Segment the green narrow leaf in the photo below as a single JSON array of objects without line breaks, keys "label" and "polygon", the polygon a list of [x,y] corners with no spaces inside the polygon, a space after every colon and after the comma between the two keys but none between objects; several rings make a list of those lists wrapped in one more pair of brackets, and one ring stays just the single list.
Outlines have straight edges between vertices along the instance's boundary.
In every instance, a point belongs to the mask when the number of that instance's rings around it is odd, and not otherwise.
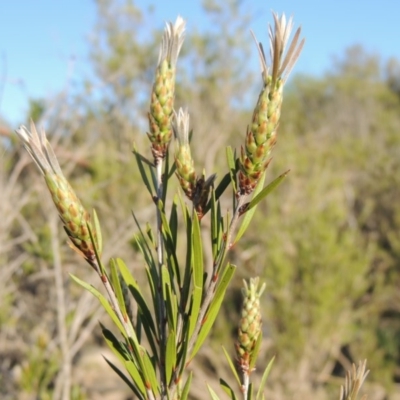
[{"label": "green narrow leaf", "polygon": [[190,301],[189,299],[191,287],[191,279],[192,272],[191,268],[192,252],[192,247],[191,243],[192,239],[192,223],[191,219],[189,215],[189,210],[186,205],[183,211],[185,213],[186,227],[186,257],[184,275],[182,287],[180,288],[181,292],[181,297],[180,306],[182,311],[186,309],[190,306]]},{"label": "green narrow leaf", "polygon": [[[232,245],[238,242],[244,233],[247,229],[254,215],[256,208],[257,207],[255,207],[245,213],[242,222],[235,239],[232,244]],[[258,195],[262,189],[265,179],[265,172],[264,172],[257,185],[254,191],[253,197]]]},{"label": "green narrow leaf", "polygon": [[145,394],[145,386],[144,381],[142,377],[134,363],[130,358],[132,356],[124,345],[124,344],[118,341],[111,331],[107,329],[100,323],[102,330],[103,336],[107,344],[112,351],[117,357],[125,367],[128,372],[132,378],[138,390]]},{"label": "green narrow leaf", "polygon": [[103,243],[102,240],[102,234],[100,225],[97,213],[96,212],[94,208],[93,211],[93,216],[94,224],[96,235],[96,239],[98,251],[99,254],[102,254]]},{"label": "green narrow leaf", "polygon": [[193,258],[192,263],[193,261],[193,282],[196,287],[203,288],[203,279],[204,267],[203,258],[202,241],[199,221],[198,218],[197,213],[193,213],[192,238],[192,242],[191,240],[192,245],[193,253],[192,251]]},{"label": "green narrow leaf", "polygon": [[137,244],[145,259],[146,263],[146,272],[151,293],[153,299],[156,299],[158,294],[156,290],[159,286],[159,278],[157,274],[155,261],[152,254],[147,253],[146,244],[144,238],[135,234],[135,239]]},{"label": "green narrow leaf", "polygon": [[178,226],[178,211],[177,213],[178,205],[178,196],[176,195],[175,194],[171,208],[170,217],[169,223],[172,240],[173,245],[174,243],[174,249],[176,253],[177,240]]},{"label": "green narrow leaf", "polygon": [[218,185],[215,190],[215,195],[217,201],[222,195],[225,191],[231,182],[231,176],[229,172],[222,178],[222,179]]},{"label": "green narrow leaf", "polygon": [[71,278],[77,283],[84,288],[94,295],[100,302],[103,307],[111,318],[120,331],[122,335],[126,338],[126,333],[124,328],[122,324],[119,320],[116,314],[112,308],[108,300],[96,289],[92,286],[85,282],[79,279],[79,278],[72,274],[70,274]]},{"label": "green narrow leaf", "polygon": [[134,146],[133,153],[136,159],[136,160],[142,180],[152,198],[154,195],[155,191],[154,178],[153,181],[153,187],[151,186],[150,181],[146,172],[144,164],[147,164],[148,167],[151,171],[151,167],[152,163],[144,157],[137,151],[136,146]]},{"label": "green narrow leaf", "polygon": [[[225,191],[231,182],[231,177],[229,172],[225,174],[225,175],[220,182],[214,191],[215,193],[215,200],[218,200],[222,195]],[[205,214],[210,210],[211,206],[211,199],[210,199],[207,204],[204,210],[204,214]]]},{"label": "green narrow leaf", "polygon": [[207,384],[208,389],[210,393],[212,400],[220,400],[218,396],[212,388]]},{"label": "green narrow leaf", "polygon": [[246,210],[246,212],[254,207],[268,195],[276,188],[279,186],[290,171],[289,169],[275,179],[270,183],[257,195],[253,197],[248,206]]},{"label": "green narrow leaf", "polygon": [[106,342],[106,343],[112,351],[123,364],[128,358],[129,360],[130,355],[126,348],[124,346],[114,335],[111,331],[106,328],[105,327],[101,322],[100,324],[103,336]]},{"label": "green narrow leaf", "polygon": [[[128,268],[122,259],[117,258],[116,260],[120,273],[137,304],[138,310],[138,315],[140,315],[140,320],[143,320],[143,327],[147,338],[150,344],[153,354],[158,354],[158,345],[155,343],[159,341],[158,340],[154,320],[146,301],[141,292],[139,287],[137,283],[131,274]],[[136,326],[136,330],[139,328]]]},{"label": "green narrow leaf", "polygon": [[197,213],[193,213],[192,226],[192,238],[191,242],[192,250],[192,268],[193,286],[191,306],[189,321],[189,339],[193,333],[198,317],[201,305],[203,286],[203,277],[204,269],[203,258],[202,241],[199,221],[198,218]]},{"label": "green narrow leaf", "polygon": [[145,386],[144,369],[142,359],[140,355],[141,350],[140,346],[136,345],[132,342],[132,349],[135,354],[136,361],[143,372],[143,374],[140,373],[136,365],[132,360],[132,354],[128,350],[123,343],[119,342],[113,334],[112,332],[107,329],[100,323],[102,330],[103,336],[107,344],[112,351],[122,363],[132,378],[137,388],[145,395],[146,390]]},{"label": "green narrow leaf", "polygon": [[107,276],[107,274],[105,270],[105,268],[101,260],[101,255],[97,246],[97,241],[93,233],[90,223],[87,223],[86,226],[88,230],[91,242],[93,246],[97,263],[100,269],[100,272],[102,276]]},{"label": "green narrow leaf", "polygon": [[111,259],[110,262],[111,277],[112,287],[116,295],[118,303],[123,314],[123,317],[127,319],[127,312],[122,290],[118,275],[116,263],[114,259]]},{"label": "green narrow leaf", "polygon": [[231,146],[226,147],[226,155],[228,167],[229,169],[230,179],[234,193],[236,194],[238,190],[237,188],[236,177],[237,170],[236,165],[236,158],[233,151]]},{"label": "green narrow leaf", "polygon": [[148,276],[148,281],[149,283],[154,304],[158,304],[158,292],[156,288],[160,287],[160,284],[158,274],[158,265],[155,260],[152,252],[147,242],[140,225],[137,219],[135,214],[132,212],[133,217],[137,226],[139,230],[139,234],[134,236],[137,244],[141,252],[145,259],[147,266],[146,272]]},{"label": "green narrow leaf", "polygon": [[157,246],[156,239],[154,235],[153,231],[149,223],[146,223],[146,232],[147,236],[149,239],[151,244],[156,251]]},{"label": "green narrow leaf", "polygon": [[176,337],[175,333],[172,329],[169,333],[167,340],[166,350],[165,365],[165,372],[166,376],[167,384],[169,384],[172,376],[172,374],[176,367],[177,350],[176,347]]},{"label": "green narrow leaf", "polygon": [[193,333],[198,319],[200,307],[201,305],[202,296],[202,292],[201,288],[197,287],[194,287],[192,291],[192,298],[191,305],[189,313],[189,339],[190,339]]},{"label": "green narrow leaf", "polygon": [[194,359],[193,358],[199,350],[208,335],[211,328],[212,327],[217,316],[223,300],[228,285],[233,276],[236,267],[232,264],[228,264],[220,281],[215,292],[215,295],[211,303],[203,322],[203,325],[201,329],[195,345],[190,356],[190,359]]},{"label": "green narrow leaf", "polygon": [[251,382],[249,385],[247,395],[248,393],[247,398],[247,400],[252,400],[254,396],[252,395],[254,394],[253,385]]},{"label": "green narrow leaf", "polygon": [[132,210],[132,215],[138,228],[139,232],[139,234],[135,235],[135,240],[138,245],[141,252],[145,259],[146,263],[149,267],[150,268],[154,268],[156,265],[155,261],[150,248],[146,240],[146,238],[136,217],[135,213]]},{"label": "green narrow leaf", "polygon": [[174,174],[176,170],[176,166],[175,162],[173,162],[167,176],[167,180],[169,181],[170,179]]},{"label": "green narrow leaf", "polygon": [[263,397],[264,399],[263,393],[266,383],[268,377],[272,367],[275,357],[274,355],[270,361],[267,366],[263,374],[260,384],[259,389],[257,393],[256,400],[262,400]]},{"label": "green narrow leaf", "polygon": [[262,330],[258,336],[258,337],[251,355],[249,366],[250,370],[252,370],[256,367],[255,366],[260,349],[260,344],[261,346],[263,336],[262,335]]},{"label": "green narrow leaf", "polygon": [[[126,369],[134,381],[138,388],[141,392],[146,393],[146,390],[145,383],[138,369],[135,365],[131,360],[127,360],[124,364]],[[145,398],[147,398],[147,395],[145,395]]]},{"label": "green narrow leaf", "polygon": [[148,244],[139,224],[133,211],[132,214],[137,225],[139,230],[138,234],[134,235],[134,238],[139,249],[145,260],[147,266],[146,273],[150,272],[151,277],[148,281],[149,283],[153,299],[156,299],[158,294],[157,293],[156,288],[159,287],[159,278],[157,272],[157,265],[154,258],[153,254]]},{"label": "green narrow leaf", "polygon": [[216,260],[217,256],[221,249],[224,235],[224,229],[223,219],[221,211],[221,206],[220,202],[213,201],[211,209],[211,239],[212,247],[213,259]]},{"label": "green narrow leaf", "polygon": [[138,389],[123,372],[104,356],[103,357],[104,359],[107,363],[128,386],[133,393],[141,400],[145,400],[145,396],[143,392],[142,394]]},{"label": "green narrow leaf", "polygon": [[191,383],[192,381],[193,373],[194,372],[190,371],[189,375],[186,381],[181,394],[180,399],[181,400],[187,400],[190,390]]},{"label": "green narrow leaf", "polygon": [[239,377],[234,363],[228,353],[224,347],[223,345],[222,347],[223,351],[230,367],[233,374],[234,375],[239,386],[239,387],[241,386],[241,382]]},{"label": "green narrow leaf", "polygon": [[179,336],[179,341],[177,345],[179,350],[177,356],[177,368],[179,368],[179,372],[177,374],[178,377],[182,377],[183,374],[186,369],[187,365],[188,350],[189,338],[189,334],[190,324],[188,320],[190,315],[190,306],[188,312],[180,315],[181,319],[179,324],[178,322]]},{"label": "green narrow leaf", "polygon": [[175,331],[176,331],[177,318],[178,314],[178,307],[176,301],[176,296],[172,293],[171,289],[170,276],[168,270],[165,266],[162,266],[163,282],[163,296],[166,306],[168,326]]},{"label": "green narrow leaf", "polygon": [[162,190],[162,195],[161,199],[164,205],[166,202],[166,200],[168,188],[169,178],[168,180],[169,170],[169,163],[170,159],[169,154],[169,150],[167,149],[166,157],[164,159],[164,171],[162,175],[162,186],[163,192]]},{"label": "green narrow leaf", "polygon": [[160,394],[158,381],[154,367],[147,352],[143,352],[142,359],[146,377],[155,396],[157,396]]},{"label": "green narrow leaf", "polygon": [[[176,248],[167,218],[163,209],[164,208],[161,202],[159,202],[159,210],[162,223],[162,230],[163,236],[165,243],[166,253],[168,260],[168,265],[172,268],[171,272],[176,278],[179,287],[181,284],[181,279],[178,261],[175,251]],[[174,282],[171,282],[171,287],[174,287]]]},{"label": "green narrow leaf", "polygon": [[[222,388],[228,395],[232,400],[237,400],[237,398],[234,391],[225,380],[221,379],[220,380],[220,384]],[[240,387],[240,382],[239,385]]]},{"label": "green narrow leaf", "polygon": [[170,280],[170,276],[168,270],[165,265],[162,265],[161,268],[162,279],[160,280],[163,282],[162,291],[162,298],[165,303],[167,296],[167,291],[170,290],[171,281]]}]

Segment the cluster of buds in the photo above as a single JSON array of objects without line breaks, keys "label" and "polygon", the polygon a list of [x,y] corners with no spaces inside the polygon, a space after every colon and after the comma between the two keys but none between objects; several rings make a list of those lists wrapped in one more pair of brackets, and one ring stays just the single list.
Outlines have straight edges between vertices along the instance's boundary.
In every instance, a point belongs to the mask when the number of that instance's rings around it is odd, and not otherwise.
[{"label": "cluster of buds", "polygon": [[71,247],[79,253],[93,266],[95,262],[95,250],[89,232],[89,226],[96,244],[96,249],[100,253],[99,243],[97,241],[97,234],[90,222],[90,216],[81,203],[62,172],[57,159],[51,146],[46,137],[44,130],[42,129],[39,135],[32,121],[30,132],[26,127],[22,126],[16,131],[24,146],[29,153],[43,175],[66,232],[71,242]]},{"label": "cluster of buds", "polygon": [[241,314],[241,318],[238,331],[238,339],[235,345],[236,349],[237,359],[239,369],[243,374],[248,375],[252,372],[250,369],[250,365],[254,349],[261,333],[262,323],[260,305],[259,299],[265,288],[265,284],[264,283],[258,291],[259,278],[251,278],[249,284],[244,280],[244,288],[242,288],[243,297],[244,297]]},{"label": "cluster of buds", "polygon": [[175,78],[177,61],[184,39],[185,21],[179,16],[174,25],[171,23],[167,23],[162,40],[156,72],[155,81],[152,89],[150,105],[150,111],[148,114],[150,132],[147,133],[152,145],[152,152],[156,164],[165,157],[172,135],[172,124],[174,100],[175,88]]},{"label": "cluster of buds", "polygon": [[204,209],[208,200],[210,189],[215,179],[216,175],[214,174],[205,180],[205,173],[203,172],[202,176],[198,178],[195,171],[194,164],[191,154],[189,142],[189,115],[187,110],[179,109],[178,113],[176,113],[173,125],[174,134],[178,142],[178,145],[175,154],[176,175],[185,194],[193,203],[200,220],[204,214]]},{"label": "cluster of buds", "polygon": [[246,195],[252,193],[271,160],[270,153],[276,141],[276,135],[279,124],[281,109],[283,89],[284,84],[290,72],[297,60],[304,44],[304,39],[299,42],[301,28],[298,28],[286,53],[286,48],[293,26],[292,17],[287,22],[284,13],[280,19],[274,12],[274,30],[270,25],[269,30],[272,71],[268,68],[264,51],[261,43],[257,43],[262,72],[263,86],[253,113],[252,121],[247,130],[245,146],[241,148],[239,179],[239,195]]}]

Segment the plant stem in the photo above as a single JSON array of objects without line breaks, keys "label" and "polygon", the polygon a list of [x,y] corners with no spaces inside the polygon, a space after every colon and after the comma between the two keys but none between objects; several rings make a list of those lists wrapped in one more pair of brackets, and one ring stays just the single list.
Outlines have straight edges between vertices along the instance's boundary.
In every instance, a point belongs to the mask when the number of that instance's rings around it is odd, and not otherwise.
[{"label": "plant stem", "polygon": [[247,400],[248,399],[249,381],[249,376],[247,372],[243,372],[242,377],[242,385],[241,389],[243,393],[243,400]]},{"label": "plant stem", "polygon": [[164,368],[165,364],[165,351],[166,333],[165,314],[166,316],[165,306],[163,298],[163,286],[162,269],[164,258],[164,248],[162,234],[162,225],[161,212],[159,209],[159,202],[162,197],[163,187],[162,175],[163,163],[163,159],[159,157],[156,161],[157,197],[157,202],[156,206],[157,216],[157,248],[159,284],[159,295],[158,299],[159,305],[159,318],[160,328],[159,332],[160,336],[160,370],[161,392],[161,399],[165,398],[165,389],[167,385]]},{"label": "plant stem", "polygon": [[57,320],[58,334],[60,342],[60,346],[62,357],[62,373],[57,382],[55,388],[54,397],[55,399],[70,400],[71,381],[71,356],[68,342],[66,322],[65,292],[62,275],[62,269],[59,245],[58,227],[58,219],[54,214],[50,218],[51,240],[52,253],[54,258],[54,275],[57,300]]}]

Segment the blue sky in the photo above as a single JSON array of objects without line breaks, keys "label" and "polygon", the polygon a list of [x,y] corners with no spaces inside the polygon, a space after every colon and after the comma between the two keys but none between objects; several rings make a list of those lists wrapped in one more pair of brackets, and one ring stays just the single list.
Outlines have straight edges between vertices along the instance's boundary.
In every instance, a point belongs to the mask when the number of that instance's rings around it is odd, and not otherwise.
[{"label": "blue sky", "polygon": [[[91,74],[87,56],[89,45],[88,39],[96,20],[95,3],[91,0],[2,0],[0,7],[0,116],[14,127],[25,120],[28,98],[43,98],[57,93],[65,88],[69,79],[78,80],[84,74]],[[266,27],[272,10],[294,16],[296,26],[301,23],[307,42],[294,72],[321,74],[329,69],[334,55],[342,55],[345,48],[355,44],[361,44],[369,51],[380,54],[384,59],[391,57],[400,58],[400,1],[391,0],[292,0],[243,0],[246,7],[257,16],[249,28],[254,30],[259,40],[265,42],[267,37]],[[153,28],[163,26],[165,20],[174,20],[179,13],[188,21],[187,30],[196,27],[205,29],[205,21],[201,14],[200,0],[184,0],[155,1],[139,0],[134,3],[144,9],[155,3],[156,9],[152,26],[149,30],[150,35]],[[257,68],[256,52],[254,50],[254,67]]]}]

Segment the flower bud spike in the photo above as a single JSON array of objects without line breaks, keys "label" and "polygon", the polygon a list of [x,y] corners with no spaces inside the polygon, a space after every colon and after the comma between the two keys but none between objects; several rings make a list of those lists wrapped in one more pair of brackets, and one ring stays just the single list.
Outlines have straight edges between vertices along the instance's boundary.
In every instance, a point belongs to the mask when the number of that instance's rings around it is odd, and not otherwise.
[{"label": "flower bud spike", "polygon": [[262,43],[258,42],[254,34],[252,34],[256,43],[260,61],[263,86],[253,113],[252,120],[247,132],[245,142],[245,151],[242,151],[239,161],[239,195],[247,195],[253,192],[260,178],[265,171],[270,159],[270,154],[276,142],[276,136],[279,124],[283,94],[283,88],[290,72],[298,58],[304,44],[304,38],[299,42],[301,28],[297,30],[287,52],[285,52],[293,26],[292,17],[287,21],[284,14],[279,18],[277,14],[273,12],[274,22],[274,28],[269,27],[271,65],[269,69]]},{"label": "flower bud spike", "polygon": [[88,228],[88,223],[96,242],[97,235],[95,229],[90,224],[90,215],[84,208],[62,172],[54,152],[46,137],[44,130],[42,129],[39,135],[33,122],[31,122],[31,131],[23,126],[16,130],[17,135],[43,175],[66,232],[71,242],[72,247],[79,253],[93,266],[95,261],[95,252]]},{"label": "flower bud spike", "polygon": [[173,114],[175,116],[172,127],[173,127],[174,135],[177,140],[178,144],[175,154],[176,174],[179,180],[181,187],[186,195],[191,200],[193,200],[196,192],[196,173],[194,167],[194,162],[191,155],[189,140],[189,125],[190,117],[187,109],[183,110],[181,107],[178,112]]},{"label": "flower bud spike", "polygon": [[248,284],[245,280],[243,289],[242,287],[243,301],[241,315],[238,332],[238,339],[235,345],[236,349],[238,367],[241,372],[248,375],[251,373],[250,366],[251,358],[261,331],[262,321],[260,303],[259,299],[265,288],[265,284],[262,285],[260,289],[258,289],[259,283],[259,277],[255,278],[251,278]]},{"label": "flower bud spike", "polygon": [[168,21],[163,35],[159,54],[158,65],[156,70],[155,79],[152,90],[150,102],[150,110],[148,114],[149,124],[149,131],[147,134],[151,142],[153,156],[156,164],[165,157],[172,135],[172,126],[175,86],[175,77],[177,60],[184,40],[185,22],[179,15],[174,25]]}]

